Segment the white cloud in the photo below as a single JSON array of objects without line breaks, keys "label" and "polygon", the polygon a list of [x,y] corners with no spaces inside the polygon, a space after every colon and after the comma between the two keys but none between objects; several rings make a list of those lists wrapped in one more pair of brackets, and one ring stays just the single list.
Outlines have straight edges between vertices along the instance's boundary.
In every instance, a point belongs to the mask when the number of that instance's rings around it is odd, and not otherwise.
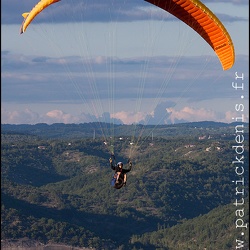
[{"label": "white cloud", "polygon": [[[168,120],[172,122],[170,123],[183,122],[187,122],[208,121],[213,121],[229,123],[236,121],[233,119],[236,117],[241,117],[242,114],[238,114],[237,112],[227,111],[223,114],[220,112],[216,112],[216,111],[203,108],[198,109],[187,106],[180,110],[176,110],[173,108],[167,108],[167,110],[170,114],[168,118]],[[248,122],[249,118],[248,114],[244,115],[244,121],[241,122]]]},{"label": "white cloud", "polygon": [[4,124],[30,124],[45,123],[49,124],[58,123],[66,123],[64,124],[73,123],[77,123],[79,122],[79,118],[63,112],[63,111],[58,110],[54,110],[50,111],[45,114],[39,114],[29,109],[26,109],[22,111],[6,111],[8,110],[2,108],[1,111],[1,123]]},{"label": "white cloud", "polygon": [[[88,114],[82,113],[74,115],[69,112],[65,112],[61,110],[52,110],[44,114],[39,114],[29,109],[26,109],[22,111],[8,111],[2,107],[1,112],[1,116],[2,124],[30,124],[45,123],[49,124],[58,123],[62,123],[69,124],[74,123],[78,124],[80,123],[97,122],[95,121],[104,122],[113,122],[119,124],[125,124],[142,123],[150,125],[153,124],[171,124],[184,122],[212,121],[229,123],[234,122],[235,117],[243,115],[236,112],[228,111],[224,113],[204,108],[195,108],[186,106],[179,110],[172,107],[169,108],[170,104],[169,102],[164,102],[159,104],[152,113],[120,111],[112,114],[104,113],[98,117]],[[249,122],[249,118],[248,114],[243,114],[245,119],[241,122]]]},{"label": "white cloud", "polygon": [[1,109],[1,123],[4,124],[34,124],[39,123],[39,115],[29,109],[25,109],[24,111],[8,111],[2,108]]},{"label": "white cloud", "polygon": [[46,118],[49,122],[47,123],[64,123],[66,124],[71,123],[75,123],[76,121],[76,119],[70,114],[64,113],[63,111],[59,110],[53,110],[48,112],[47,112],[45,116],[45,120]]},{"label": "white cloud", "polygon": [[225,113],[225,119],[224,117],[225,122],[231,123],[232,122],[238,121],[239,122],[249,122],[249,116],[248,112],[244,113],[240,113],[236,112],[229,111]]},{"label": "white cloud", "polygon": [[184,120],[187,121],[194,121],[192,122],[201,121],[210,121],[214,120],[216,116],[215,111],[209,110],[204,109],[204,108],[199,109],[195,109],[187,106],[182,109],[178,111],[173,108],[167,108],[167,111],[172,114],[170,114],[169,119],[172,123],[176,123],[174,122]]},{"label": "white cloud", "polygon": [[[183,122],[187,122],[208,121],[214,121],[228,123],[234,122],[234,117],[238,117],[240,115],[236,113],[238,112],[227,111],[223,114],[220,112],[216,112],[216,111],[203,108],[197,108],[187,107],[187,106],[180,110],[176,110],[173,108],[167,108],[167,110],[170,114],[168,118],[168,120],[172,122],[171,123]],[[244,122],[248,122],[249,118],[247,114],[244,118]]]},{"label": "white cloud", "polygon": [[116,112],[118,113],[111,114],[111,118],[114,118],[120,120],[125,124],[129,124],[138,123],[140,121],[145,119],[146,115],[145,113],[141,112],[131,112],[119,111],[121,112]]}]

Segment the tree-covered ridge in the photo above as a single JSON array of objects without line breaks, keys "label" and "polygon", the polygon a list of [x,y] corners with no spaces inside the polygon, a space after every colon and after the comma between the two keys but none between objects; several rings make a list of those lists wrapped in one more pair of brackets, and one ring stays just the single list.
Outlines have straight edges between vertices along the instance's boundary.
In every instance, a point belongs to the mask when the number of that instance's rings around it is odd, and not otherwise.
[{"label": "tree-covered ridge", "polygon": [[[31,136],[33,135],[48,139],[55,138],[88,138],[108,136],[136,136],[151,137],[152,135],[155,137],[166,137],[196,135],[218,135],[226,137],[233,134],[238,123],[231,123],[231,124],[209,121],[205,121],[201,122],[197,122],[163,125],[152,125],[134,124],[130,125],[114,124],[101,123],[99,122],[94,123],[72,124],[66,124],[58,123],[49,125],[41,123],[33,125],[23,124],[18,125],[6,124],[1,124],[1,128],[2,134],[22,134]],[[245,131],[249,131],[249,123],[243,123]]]},{"label": "tree-covered ridge", "polygon": [[[232,163],[234,138],[218,133],[201,137],[195,133],[186,136],[142,138],[135,148],[132,160],[134,164],[132,170],[128,175],[128,182],[127,187],[117,191],[110,186],[110,181],[113,173],[109,166],[108,160],[110,155],[101,138],[49,138],[27,135],[18,133],[2,134],[1,156],[2,228],[2,239],[26,237],[44,242],[52,241],[70,244],[76,246],[95,247],[99,249],[135,249],[167,249],[174,246],[173,241],[181,245],[185,240],[179,237],[187,229],[181,225],[187,225],[188,221],[198,216],[201,224],[206,221],[206,217],[201,217],[219,206],[218,212],[223,210],[223,205],[230,204],[235,198],[235,191],[231,181],[235,179],[234,167]],[[119,136],[114,139],[117,160],[127,161],[130,141]],[[166,239],[165,234],[157,229],[171,230],[176,225],[178,232],[174,241],[171,237]],[[248,176],[248,141],[245,141],[245,175]],[[230,249],[230,239],[226,236],[217,244],[229,244],[226,249]],[[150,241],[145,242],[144,233],[154,231],[156,236],[150,236]],[[204,242],[208,242],[211,238],[209,234],[203,233]],[[248,181],[246,177],[245,190],[245,196],[248,194]],[[229,227],[225,222],[225,235]],[[158,244],[151,238],[159,238]],[[223,213],[218,217],[223,220]],[[195,240],[200,244],[200,237]],[[161,241],[159,234],[164,235]],[[163,247],[167,239],[167,246]],[[172,230],[166,233],[171,235]]]},{"label": "tree-covered ridge", "polygon": [[[205,215],[201,215],[193,219],[181,221],[183,222],[170,228],[163,226],[154,232],[146,233],[140,236],[135,234],[131,238],[131,244],[141,248],[142,249],[150,249],[149,246],[159,249],[173,250],[194,249],[235,249],[242,248],[236,243],[236,239],[243,241],[244,239],[244,249],[249,249],[249,228],[236,228],[235,223],[237,219],[235,213],[236,208],[231,204],[220,206],[214,209]],[[245,223],[249,224],[249,199],[247,198],[245,202],[245,210],[242,219]],[[242,230],[245,236],[244,238],[241,234]]]}]

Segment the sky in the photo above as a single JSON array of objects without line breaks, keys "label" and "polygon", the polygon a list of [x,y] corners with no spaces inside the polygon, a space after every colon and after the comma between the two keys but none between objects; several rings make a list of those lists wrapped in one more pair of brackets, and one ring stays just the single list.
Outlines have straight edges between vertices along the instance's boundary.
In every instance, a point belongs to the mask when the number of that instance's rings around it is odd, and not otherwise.
[{"label": "sky", "polygon": [[[236,0],[202,1],[220,20],[230,35],[234,44],[236,59],[232,69],[223,71],[217,56],[209,45],[193,30],[175,17],[145,1],[139,0],[62,0],[48,7],[35,18],[24,33],[20,35],[20,28],[23,20],[22,13],[30,11],[39,0],[1,0],[1,124],[78,123],[101,121],[128,124],[138,123],[147,124],[168,124],[199,121],[213,121],[230,123],[237,117],[244,117],[243,121],[248,123],[249,75],[249,0]],[[239,88],[233,88],[232,82]]]}]

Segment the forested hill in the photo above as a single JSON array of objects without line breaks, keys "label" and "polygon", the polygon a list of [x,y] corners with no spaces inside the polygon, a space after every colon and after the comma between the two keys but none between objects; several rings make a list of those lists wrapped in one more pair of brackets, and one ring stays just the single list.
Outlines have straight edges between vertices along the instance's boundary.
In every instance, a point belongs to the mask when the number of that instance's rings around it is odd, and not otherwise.
[{"label": "forested hill", "polygon": [[[68,138],[99,137],[104,135],[129,136],[139,136],[143,131],[143,136],[167,137],[171,136],[188,135],[186,134],[198,135],[202,133],[219,134],[223,134],[234,133],[235,129],[236,123],[229,123],[231,124],[217,122],[207,121],[202,122],[198,122],[184,123],[168,125],[137,125],[120,125],[101,123],[68,124],[57,123],[49,125],[43,123],[32,125],[23,124],[19,125],[1,124],[1,129],[2,133],[20,133],[34,135],[49,138]],[[248,123],[243,123],[247,130],[249,125]]]},{"label": "forested hill", "polygon": [[[244,241],[244,250],[248,248],[248,227],[236,228],[235,221],[240,218],[245,226],[249,221],[248,203],[249,147],[248,140],[243,141],[244,147],[242,166],[244,170],[241,176],[237,176],[235,167],[232,162],[235,157],[235,124],[223,126],[210,124],[205,127],[189,125],[163,126],[162,131],[184,131],[175,136],[133,137],[137,144],[131,144],[120,136],[113,138],[113,142],[117,161],[127,162],[129,155],[133,163],[132,171],[128,173],[127,187],[117,190],[109,185],[113,172],[109,165],[110,153],[105,146],[101,137],[88,136],[79,137],[69,129],[77,125],[60,125],[52,131],[38,130],[39,126],[47,128],[55,127],[58,125],[2,125],[1,148],[1,244],[25,238],[42,244],[55,243],[84,248],[92,248],[98,250],[152,250],[213,249],[231,250],[236,249],[236,239]],[[23,130],[5,129],[9,127],[16,128],[26,126],[27,131]],[[233,204],[236,199],[245,202],[237,207]],[[238,186],[236,181],[243,177],[245,182]],[[122,136],[125,131],[122,124],[119,128]],[[243,137],[248,138],[247,125]]]}]

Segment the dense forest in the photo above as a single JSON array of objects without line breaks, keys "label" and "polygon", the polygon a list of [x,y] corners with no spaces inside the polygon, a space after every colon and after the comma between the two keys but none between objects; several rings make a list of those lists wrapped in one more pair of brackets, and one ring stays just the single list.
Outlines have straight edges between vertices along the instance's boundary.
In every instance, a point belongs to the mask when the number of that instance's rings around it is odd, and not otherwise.
[{"label": "dense forest", "polygon": [[[237,244],[244,244],[241,249],[249,249],[248,226],[249,219],[248,200],[248,170],[249,165],[248,124],[244,126],[244,151],[239,155],[244,157],[244,174],[237,176],[236,165],[232,162],[237,159],[235,124],[226,124],[206,122],[200,123],[161,126],[154,128],[149,126],[144,128],[146,136],[140,136],[136,132],[132,139],[129,125],[117,125],[112,140],[117,160],[127,162],[129,156],[133,163],[132,171],[128,173],[127,185],[118,191],[109,185],[113,174],[109,164],[110,153],[96,124],[69,125],[59,124],[48,125],[44,124],[30,125],[2,125],[1,140],[1,242],[26,238],[45,244],[50,242],[84,248],[128,250],[155,249],[161,250],[210,249],[236,249]],[[234,205],[236,198],[244,204]],[[244,181],[238,181],[244,176]]]}]

